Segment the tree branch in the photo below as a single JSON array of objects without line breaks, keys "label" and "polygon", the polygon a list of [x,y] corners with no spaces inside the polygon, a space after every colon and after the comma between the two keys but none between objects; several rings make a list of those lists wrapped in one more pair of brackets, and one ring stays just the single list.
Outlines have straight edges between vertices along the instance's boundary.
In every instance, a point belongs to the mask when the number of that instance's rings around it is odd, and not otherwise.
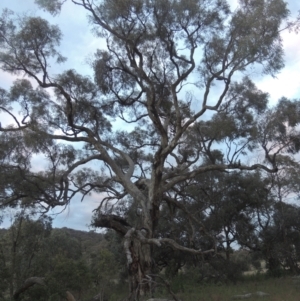
[{"label": "tree branch", "polygon": [[31,287],[36,284],[43,285],[43,286],[45,285],[44,278],[40,277],[31,277],[27,279],[26,279],[24,283],[23,282],[23,286],[18,289],[13,295],[14,300],[18,300],[21,294],[28,290]]}]

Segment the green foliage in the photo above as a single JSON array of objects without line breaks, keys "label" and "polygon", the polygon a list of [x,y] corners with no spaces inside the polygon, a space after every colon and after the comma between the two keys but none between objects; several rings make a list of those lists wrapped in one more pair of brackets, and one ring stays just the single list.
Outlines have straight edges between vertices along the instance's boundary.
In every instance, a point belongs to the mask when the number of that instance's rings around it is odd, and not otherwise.
[{"label": "green foliage", "polygon": [[28,278],[34,276],[42,276],[47,270],[47,264],[45,260],[45,254],[47,249],[46,244],[46,240],[50,235],[52,227],[51,228],[52,219],[45,216],[33,221],[30,216],[22,213],[15,217],[15,219],[9,230],[0,237],[0,256],[2,264],[1,275],[1,283],[4,283],[5,287],[2,291],[6,294],[9,294],[11,299],[13,293],[22,286],[23,282]]},{"label": "green foliage", "polygon": [[[226,1],[212,0],[110,0],[96,1],[75,0],[70,2],[86,10],[96,38],[105,38],[107,48],[98,50],[89,58],[93,77],[83,76],[73,69],[52,75],[49,65],[62,63],[66,60],[59,52],[61,30],[40,17],[17,17],[6,9],[0,17],[0,68],[4,71],[23,78],[15,80],[9,91],[0,90],[0,112],[9,116],[13,123],[0,128],[0,206],[45,213],[57,206],[67,206],[79,195],[84,198],[95,192],[102,199],[92,221],[94,226],[114,229],[122,238],[108,234],[109,251],[95,248],[90,254],[86,245],[66,232],[52,231],[46,218],[34,222],[21,216],[12,226],[3,246],[4,273],[10,295],[32,274],[45,275],[49,289],[35,288],[36,296],[44,292],[50,298],[64,294],[70,288],[78,297],[92,290],[107,294],[112,278],[117,277],[121,265],[129,268],[132,299],[149,290],[149,275],[165,270],[167,277],[174,278],[183,266],[203,267],[202,273],[221,281],[236,281],[245,267],[243,261],[231,261],[234,243],[259,252],[268,260],[272,271],[282,264],[299,269],[291,260],[291,245],[299,253],[298,208],[282,205],[290,193],[299,193],[299,167],[293,157],[300,149],[300,102],[282,98],[275,107],[268,107],[268,94],[258,89],[249,77],[233,82],[252,67],[274,77],[283,67],[283,47],[281,41],[281,28],[286,22],[291,30],[287,5],[283,0],[241,0],[233,12]],[[54,15],[61,10],[64,0],[35,0],[37,4]],[[36,171],[32,164],[34,155],[40,155],[48,165],[43,171]],[[117,125],[125,123],[134,125],[120,129]],[[251,163],[249,155],[257,157],[258,162]]]},{"label": "green foliage", "polygon": [[118,271],[118,267],[116,264],[115,260],[114,255],[107,250],[105,249],[101,249],[103,250],[99,250],[96,254],[94,253],[91,254],[90,266],[91,272],[93,276],[93,281],[97,286],[100,285],[104,287],[108,284],[105,282],[109,282],[117,275]]},{"label": "green foliage", "polygon": [[74,260],[67,257],[58,255],[52,262],[53,267],[46,279],[47,284],[51,295],[56,294],[54,293],[64,296],[66,291],[69,290],[75,293],[79,296],[85,291],[87,291],[90,285],[91,279],[90,273],[87,264],[82,260]]},{"label": "green foliage", "polygon": [[[9,229],[0,233],[0,261],[2,267],[0,271],[0,282],[2,295],[0,297],[9,296],[12,298],[12,294],[22,287],[24,281],[28,278],[37,276],[45,278],[45,286],[39,285],[35,285],[26,291],[20,296],[22,300],[56,300],[60,296],[64,297],[66,290],[72,290],[78,297],[88,293],[91,288],[92,291],[92,276],[93,272],[86,259],[81,252],[81,246],[80,242],[76,236],[72,236],[66,231],[56,229],[52,230],[51,223],[51,219],[45,216],[42,218],[34,220],[28,215],[21,214],[13,223]],[[88,235],[81,235],[84,243]],[[107,267],[108,272],[112,271],[114,266]],[[93,244],[100,244],[97,240]]]},{"label": "green foliage", "polygon": [[105,239],[108,241],[107,248],[109,250],[110,254],[113,254],[113,261],[115,266],[113,270],[117,268],[119,274],[117,278],[119,278],[118,280],[122,283],[127,279],[128,273],[127,269],[125,268],[126,266],[126,257],[123,251],[123,241],[122,237],[113,231],[112,230],[108,230],[105,235]]},{"label": "green foliage", "polygon": [[62,5],[66,0],[35,0],[36,4],[42,7],[46,10],[50,12],[50,13],[54,15],[58,14],[60,10]]},{"label": "green foliage", "polygon": [[[58,64],[62,62],[66,59],[58,53],[55,48],[60,43],[61,33],[58,27],[51,25],[45,20],[39,17],[26,17],[14,20],[14,26],[11,22],[6,11],[5,10],[1,17],[2,25],[2,29],[5,33],[6,39],[1,41],[2,50],[0,54],[0,60],[2,63],[3,70],[14,74],[18,73],[22,70],[22,66],[27,66],[29,72],[34,75],[35,74],[43,71],[43,67],[46,67],[45,63],[45,59],[54,58]],[[44,60],[44,64],[40,63]]]}]

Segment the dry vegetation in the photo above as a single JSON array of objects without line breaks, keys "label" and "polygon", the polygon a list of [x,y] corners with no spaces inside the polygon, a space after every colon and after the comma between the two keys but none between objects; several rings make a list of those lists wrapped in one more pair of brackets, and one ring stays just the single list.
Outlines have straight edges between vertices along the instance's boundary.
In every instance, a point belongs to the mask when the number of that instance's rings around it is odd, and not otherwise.
[{"label": "dry vegetation", "polygon": [[256,275],[258,276],[247,277],[235,285],[233,284],[210,284],[206,285],[200,284],[184,284],[181,289],[177,294],[181,300],[188,301],[225,301],[234,300],[233,296],[238,295],[242,295],[247,293],[264,292],[271,295],[264,297],[255,297],[247,298],[248,301],[260,300],[277,301],[299,301],[300,283],[300,278],[296,279],[291,277],[277,278],[267,278],[263,275]]}]

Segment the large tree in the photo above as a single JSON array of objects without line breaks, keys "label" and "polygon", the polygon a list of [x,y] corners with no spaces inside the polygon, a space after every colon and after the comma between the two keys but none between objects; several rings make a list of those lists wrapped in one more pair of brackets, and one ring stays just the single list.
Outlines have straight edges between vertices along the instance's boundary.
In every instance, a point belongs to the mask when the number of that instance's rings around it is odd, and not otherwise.
[{"label": "large tree", "polygon": [[[276,157],[279,153],[299,151],[299,136],[297,128],[300,117],[300,104],[296,101],[282,100],[276,108],[268,108],[268,94],[259,90],[247,75],[249,66],[265,74],[275,75],[284,65],[280,33],[283,28],[294,26],[287,20],[289,13],[284,0],[242,0],[233,12],[225,0],[93,0],[68,0],[86,11],[96,37],[106,39],[106,48],[98,50],[89,63],[94,72],[94,79],[84,76],[72,69],[59,74],[51,74],[50,65],[62,63],[66,60],[58,51],[61,35],[60,29],[39,17],[17,17],[5,10],[0,18],[0,65],[2,70],[20,76],[9,91],[1,90],[0,110],[11,118],[12,124],[3,124],[1,130],[1,173],[0,200],[2,206],[35,206],[47,211],[58,206],[67,206],[79,193],[84,197],[94,192],[99,194],[99,206],[93,221],[94,226],[114,229],[124,237],[124,246],[130,274],[131,298],[136,298],[150,288],[154,266],[151,254],[154,248],[166,245],[178,250],[195,254],[215,252],[217,248],[201,220],[201,210],[205,211],[205,205],[193,212],[191,203],[202,201],[189,189],[197,189],[195,177],[214,170],[220,172],[261,170],[272,173],[277,171]],[[176,226],[182,214],[190,222],[181,237],[163,236],[158,229],[161,213],[168,206],[169,218]],[[39,5],[57,15],[65,0],[35,0]],[[34,154],[42,154],[49,163],[47,170],[37,172],[31,164]],[[198,249],[194,242],[196,236],[207,236],[211,243],[210,249]],[[254,165],[246,156],[252,152],[259,155]],[[284,109],[293,106],[293,112]]]},{"label": "large tree", "polygon": [[[257,195],[257,200],[259,205],[254,212],[248,211],[245,219],[238,220],[237,229],[237,240],[240,245],[260,254],[266,260],[270,275],[279,275],[282,273],[281,268],[289,268],[291,272],[297,274],[299,271],[298,263],[299,253],[299,207],[292,203],[299,198],[299,186],[300,182],[299,177],[299,163],[293,160],[289,157],[280,155],[277,159],[278,173],[269,174],[259,183],[253,182],[256,187],[251,189],[254,193],[260,186],[261,193]],[[252,200],[255,201],[255,197],[251,196]]]}]

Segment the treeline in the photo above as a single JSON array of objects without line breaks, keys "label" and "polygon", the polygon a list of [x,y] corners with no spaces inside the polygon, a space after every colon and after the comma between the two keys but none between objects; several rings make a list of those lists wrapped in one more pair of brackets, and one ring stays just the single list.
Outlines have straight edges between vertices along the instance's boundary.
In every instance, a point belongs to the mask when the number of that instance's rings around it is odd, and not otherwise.
[{"label": "treeline", "polygon": [[[267,174],[260,172],[250,172],[246,173],[236,172],[224,173],[216,171],[199,175],[182,190],[178,187],[177,193],[185,210],[177,210],[171,201],[166,203],[161,209],[161,222],[157,228],[160,237],[173,238],[178,244],[200,250],[215,250],[199,256],[165,247],[157,248],[155,261],[159,271],[163,269],[171,276],[177,274],[183,266],[185,270],[196,269],[200,280],[214,278],[220,281],[237,281],[243,272],[251,265],[260,270],[260,262],[265,261],[269,276],[279,276],[286,272],[296,274],[300,272],[298,262],[300,258],[300,208],[296,203],[299,193],[299,164],[282,155],[280,168],[277,174]],[[237,256],[236,249],[245,250],[244,254],[251,254],[246,256]],[[134,212],[129,208],[128,216]]]},{"label": "treeline", "polygon": [[[244,176],[237,173],[223,174],[215,173],[200,179],[196,190],[199,198],[206,199],[206,210],[196,207],[196,203],[190,202],[189,206],[195,206],[194,211],[195,215],[199,214],[207,233],[194,238],[195,248],[209,248],[214,245],[218,246],[216,252],[200,256],[179,251],[164,245],[153,250],[153,270],[158,276],[154,284],[156,293],[166,293],[164,279],[171,282],[171,290],[175,292],[183,290],[184,282],[189,279],[200,284],[206,282],[222,283],[237,282],[241,277],[242,273],[252,267],[261,270],[261,260],[266,261],[267,275],[279,277],[285,273],[299,273],[298,265],[300,250],[300,208],[295,205],[282,202],[275,198],[273,182],[264,178],[258,173],[250,173]],[[45,216],[35,219],[31,216],[23,213],[16,216],[9,229],[0,229],[0,300],[46,300],[57,301],[66,300],[68,291],[78,300],[121,300],[126,294],[127,280],[126,258],[123,251],[123,240],[112,229],[103,234],[73,230],[68,228],[52,229],[52,218]],[[177,242],[189,246],[190,238],[185,233],[186,222],[184,216],[174,210],[172,224],[164,215],[166,210],[173,210],[167,206],[161,208],[162,220],[157,229],[161,237],[177,237]],[[130,222],[134,223],[136,209],[133,202],[125,214]],[[196,187],[190,186],[190,193],[195,194]],[[284,186],[281,181],[281,193]],[[208,207],[208,199],[212,200]],[[278,181],[276,187],[278,191]]]},{"label": "treeline", "polygon": [[15,218],[9,229],[1,229],[0,234],[0,300],[53,300],[66,300],[66,292],[70,291],[77,300],[90,300],[97,296],[94,300],[107,300],[107,294],[117,290],[119,268],[113,254],[107,249],[108,240],[102,235],[92,231],[88,232],[78,231],[66,228],[58,229],[53,229],[51,218],[45,216],[34,220],[28,215],[21,214]]},{"label": "treeline", "polygon": [[[152,268],[153,274],[160,275],[153,280],[157,292],[161,283],[164,288],[164,279],[173,280],[173,288],[176,288],[176,277],[183,272],[186,279],[193,279],[200,283],[205,281],[218,282],[236,282],[247,269],[251,266],[259,270],[261,261],[265,261],[268,275],[277,277],[285,273],[298,274],[300,257],[300,207],[290,202],[297,199],[299,190],[299,164],[287,157],[280,157],[282,164],[277,174],[264,174],[258,171],[245,173],[237,172],[224,173],[216,171],[197,176],[192,182],[186,183],[182,191],[179,185],[176,194],[185,210],[178,210],[177,205],[167,201],[160,206],[160,220],[156,229],[157,237],[173,239],[177,244],[198,250],[214,250],[200,255],[190,253],[165,244],[153,247]],[[65,300],[67,291],[71,292],[77,300],[117,300],[126,295],[128,274],[126,258],[123,245],[124,239],[111,229],[103,234],[65,229],[52,229],[52,219],[44,215],[36,219],[24,212],[15,216],[13,223],[9,229],[0,231],[0,300]],[[123,219],[136,229],[143,231],[138,217],[139,207],[136,202],[128,200],[128,206],[124,207],[122,213]],[[235,251],[239,248],[244,251]]]}]

